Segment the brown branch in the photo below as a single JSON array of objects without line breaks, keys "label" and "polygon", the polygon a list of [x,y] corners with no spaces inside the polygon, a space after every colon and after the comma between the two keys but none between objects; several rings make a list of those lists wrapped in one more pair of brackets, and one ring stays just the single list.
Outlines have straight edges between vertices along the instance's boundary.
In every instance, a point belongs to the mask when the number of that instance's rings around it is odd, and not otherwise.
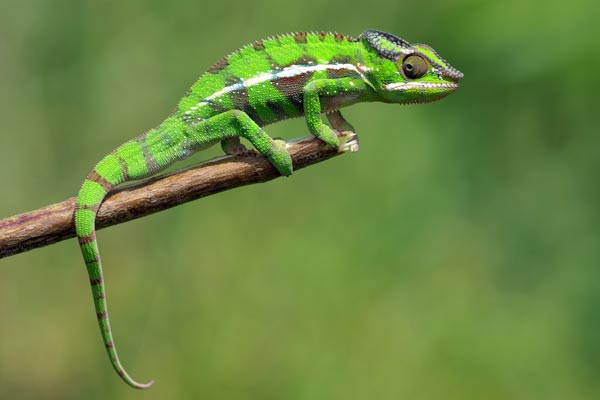
[{"label": "brown branch", "polygon": [[[170,174],[159,177],[117,190],[109,194],[99,210],[96,223],[98,229],[135,219],[196,199],[244,185],[268,181],[280,176],[266,158],[250,154],[243,156],[225,156]],[[1,258],[58,242],[75,236],[73,217],[73,208],[77,199],[73,197],[59,203],[50,205],[36,210],[0,220],[0,258]],[[347,132],[340,135],[341,146],[338,150],[328,148],[318,139],[305,139],[288,143],[288,150],[291,154],[295,170],[320,162],[345,152],[358,150],[358,137],[353,133]]]}]

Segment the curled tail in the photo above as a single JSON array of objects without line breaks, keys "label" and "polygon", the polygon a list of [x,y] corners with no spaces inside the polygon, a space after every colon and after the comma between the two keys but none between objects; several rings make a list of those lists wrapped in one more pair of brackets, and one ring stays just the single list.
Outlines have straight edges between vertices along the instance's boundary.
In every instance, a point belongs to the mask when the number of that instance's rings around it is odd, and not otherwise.
[{"label": "curled tail", "polygon": [[149,174],[139,141],[133,140],[126,143],[107,156],[89,173],[80,190],[74,212],[74,218],[77,236],[89,276],[98,321],[103,341],[113,367],[125,382],[135,388],[147,388],[152,385],[153,381],[143,384],[137,382],[130,377],[124,369],[118,357],[110,326],[104,288],[102,267],[95,232],[95,218],[102,202],[111,189],[122,182]]}]

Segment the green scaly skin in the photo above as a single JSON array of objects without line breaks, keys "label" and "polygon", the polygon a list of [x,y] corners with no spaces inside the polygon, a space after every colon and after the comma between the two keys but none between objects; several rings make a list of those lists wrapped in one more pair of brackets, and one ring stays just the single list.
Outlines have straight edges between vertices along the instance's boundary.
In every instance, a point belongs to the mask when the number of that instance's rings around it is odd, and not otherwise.
[{"label": "green scaly skin", "polygon": [[[336,147],[340,144],[335,131],[354,130],[338,110],[358,102],[377,101],[389,103],[424,103],[440,99],[456,90],[463,75],[444,60],[428,45],[413,45],[388,33],[370,30],[355,38],[335,33],[299,33],[282,35],[255,42],[223,58],[204,73],[180,101],[176,111],[157,127],[123,144],[101,160],[83,182],[74,212],[76,231],[89,276],[98,320],[103,340],[113,367],[126,383],[136,388],[147,388],[153,383],[139,384],[126,373],[118,358],[109,323],[100,257],[95,234],[95,217],[105,196],[116,186],[124,182],[148,177],[199,150],[220,142],[226,154],[239,154],[246,151],[239,140],[244,137],[286,177],[293,172],[292,162],[283,142],[271,139],[261,127],[288,118],[304,116],[310,132],[329,146]],[[326,115],[331,127],[324,124],[321,118],[322,113]]]}]

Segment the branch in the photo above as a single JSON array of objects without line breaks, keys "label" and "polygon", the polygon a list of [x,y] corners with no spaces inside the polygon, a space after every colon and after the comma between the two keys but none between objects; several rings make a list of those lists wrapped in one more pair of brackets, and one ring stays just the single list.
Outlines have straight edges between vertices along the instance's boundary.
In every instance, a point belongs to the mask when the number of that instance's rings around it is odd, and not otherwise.
[{"label": "branch", "polygon": [[[186,202],[241,186],[268,181],[280,176],[267,159],[253,154],[241,156],[225,156],[170,174],[164,175],[111,192],[102,204],[96,219],[96,228],[100,229],[145,216]],[[36,210],[0,220],[0,258],[16,254],[55,243],[75,236],[73,213],[76,198],[72,197],[62,202],[50,205]],[[291,155],[295,170],[320,162],[345,152],[358,150],[358,137],[354,133],[346,132],[339,135],[341,145],[339,149],[328,149],[320,140],[313,138],[289,142],[287,148]]]}]

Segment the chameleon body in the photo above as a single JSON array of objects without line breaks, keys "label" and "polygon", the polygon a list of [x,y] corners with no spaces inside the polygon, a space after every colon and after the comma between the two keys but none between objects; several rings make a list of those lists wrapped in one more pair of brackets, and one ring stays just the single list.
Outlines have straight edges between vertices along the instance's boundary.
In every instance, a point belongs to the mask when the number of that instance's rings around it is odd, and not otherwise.
[{"label": "chameleon body", "polygon": [[[335,131],[353,131],[352,127],[339,112],[340,108],[359,102],[379,101],[389,103],[422,103],[438,100],[453,92],[463,76],[427,45],[412,45],[402,39],[384,32],[369,30],[355,38],[335,33],[305,33],[285,34],[254,42],[221,59],[204,73],[179,102],[175,112],[156,127],[139,136],[124,143],[102,159],[85,179],[79,193],[74,213],[76,232],[89,276],[97,317],[103,340],[113,367],[126,383],[136,388],[147,388],[153,383],[139,384],[126,373],[119,360],[109,324],[102,269],[95,231],[95,217],[105,196],[116,186],[124,182],[148,177],[201,149],[220,143],[227,154],[239,154],[246,151],[239,138],[246,138],[259,153],[266,157],[281,174],[287,176],[293,172],[292,162],[283,141],[271,139],[261,127],[288,118],[304,116],[310,133],[334,148],[340,145]],[[320,117],[326,115],[331,126],[326,125]]]}]

